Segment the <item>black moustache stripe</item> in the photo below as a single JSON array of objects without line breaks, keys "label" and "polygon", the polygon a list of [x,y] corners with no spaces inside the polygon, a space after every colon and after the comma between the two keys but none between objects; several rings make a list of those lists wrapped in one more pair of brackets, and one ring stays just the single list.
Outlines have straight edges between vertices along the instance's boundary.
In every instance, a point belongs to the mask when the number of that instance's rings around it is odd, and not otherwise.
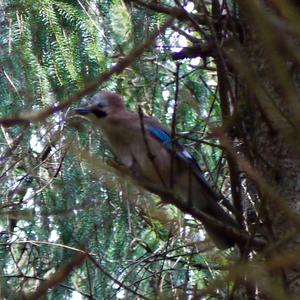
[{"label": "black moustache stripe", "polygon": [[94,113],[94,115],[98,118],[103,118],[107,116],[107,113],[104,111],[97,109],[93,110],[92,109],[92,113]]}]

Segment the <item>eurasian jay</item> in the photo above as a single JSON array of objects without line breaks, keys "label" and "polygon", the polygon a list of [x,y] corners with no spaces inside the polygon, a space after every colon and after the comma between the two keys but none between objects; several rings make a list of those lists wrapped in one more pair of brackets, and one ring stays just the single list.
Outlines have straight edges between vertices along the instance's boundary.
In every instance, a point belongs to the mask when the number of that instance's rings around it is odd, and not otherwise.
[{"label": "eurasian jay", "polygon": [[[177,203],[181,203],[194,209],[199,210],[228,226],[239,228],[237,223],[220,205],[218,201],[218,197],[204,178],[200,168],[192,156],[176,141],[172,141],[171,133],[156,119],[152,117],[128,111],[125,106],[123,100],[119,95],[109,92],[101,92],[94,95],[91,100],[92,104],[84,108],[79,108],[75,111],[81,115],[85,115],[92,123],[101,129],[113,152],[117,157],[118,161],[128,170],[132,178],[139,184],[150,191],[156,193],[165,201],[174,203],[174,201],[167,201],[176,199]],[[234,241],[215,228],[204,223],[204,226],[209,235],[218,247],[223,249],[228,248],[234,245]]]}]

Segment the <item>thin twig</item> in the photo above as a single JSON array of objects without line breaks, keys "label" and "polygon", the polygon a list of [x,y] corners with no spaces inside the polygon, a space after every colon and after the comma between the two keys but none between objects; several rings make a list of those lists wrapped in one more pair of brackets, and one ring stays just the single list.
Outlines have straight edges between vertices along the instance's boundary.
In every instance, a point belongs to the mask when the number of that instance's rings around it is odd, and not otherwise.
[{"label": "thin twig", "polygon": [[164,187],[166,187],[166,184],[161,173],[160,172],[158,167],[155,161],[155,156],[152,154],[147,136],[144,124],[144,115],[141,106],[139,106],[138,109],[139,116],[140,120],[141,130],[143,138],[147,153],[148,157],[152,163],[155,170],[160,180]]},{"label": "thin twig", "polygon": [[175,94],[173,112],[172,116],[171,139],[171,144],[172,142],[171,149],[171,157],[170,176],[170,186],[172,189],[174,182],[174,167],[176,152],[175,138],[176,136],[176,127],[178,102],[179,88],[179,78],[180,64],[178,63],[176,64],[175,83]]},{"label": "thin twig", "polygon": [[87,258],[88,254],[84,251],[82,251],[83,253],[78,254],[74,257],[73,257],[71,261],[67,263],[63,266],[56,272],[47,280],[46,281],[41,283],[37,289],[32,293],[23,297],[24,300],[34,300],[39,299],[48,292],[49,289],[53,288],[58,285],[65,280],[67,276],[71,274],[74,270],[76,268],[80,266],[84,261]]},{"label": "thin twig", "polygon": [[89,256],[89,258],[98,269],[111,280],[118,285],[128,291],[135,295],[140,297],[141,298],[146,300],[150,300],[150,298],[146,297],[143,295],[133,290],[133,289],[121,282],[117,279],[115,278],[100,265],[92,256]]}]

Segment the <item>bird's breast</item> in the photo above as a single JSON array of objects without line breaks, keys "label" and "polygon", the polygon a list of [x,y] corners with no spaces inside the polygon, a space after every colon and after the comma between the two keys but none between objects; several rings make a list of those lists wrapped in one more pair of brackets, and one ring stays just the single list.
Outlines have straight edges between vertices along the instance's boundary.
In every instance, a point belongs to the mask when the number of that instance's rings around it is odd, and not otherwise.
[{"label": "bird's breast", "polygon": [[109,143],[113,152],[117,157],[119,161],[127,167],[133,170],[136,177],[141,176],[142,178],[158,184],[168,184],[170,181],[170,172],[172,171],[170,167],[171,156],[161,143],[148,134],[144,135],[140,127],[134,127],[127,123],[127,126],[125,123],[120,124],[111,122],[109,125],[103,128],[103,132]]}]

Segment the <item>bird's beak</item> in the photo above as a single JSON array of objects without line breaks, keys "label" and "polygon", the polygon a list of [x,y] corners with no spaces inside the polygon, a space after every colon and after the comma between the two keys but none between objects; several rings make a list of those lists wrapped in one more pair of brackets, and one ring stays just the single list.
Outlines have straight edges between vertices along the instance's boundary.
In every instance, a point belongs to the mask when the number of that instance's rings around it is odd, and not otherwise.
[{"label": "bird's beak", "polygon": [[99,103],[98,105],[93,105],[85,107],[82,107],[75,109],[75,111],[77,114],[89,117],[91,116],[95,116],[98,118],[103,118],[107,116],[107,112],[106,112],[99,107]]},{"label": "bird's beak", "polygon": [[86,115],[92,113],[92,112],[91,108],[87,107],[85,108],[79,108],[75,109],[75,112],[78,114],[82,115]]}]

